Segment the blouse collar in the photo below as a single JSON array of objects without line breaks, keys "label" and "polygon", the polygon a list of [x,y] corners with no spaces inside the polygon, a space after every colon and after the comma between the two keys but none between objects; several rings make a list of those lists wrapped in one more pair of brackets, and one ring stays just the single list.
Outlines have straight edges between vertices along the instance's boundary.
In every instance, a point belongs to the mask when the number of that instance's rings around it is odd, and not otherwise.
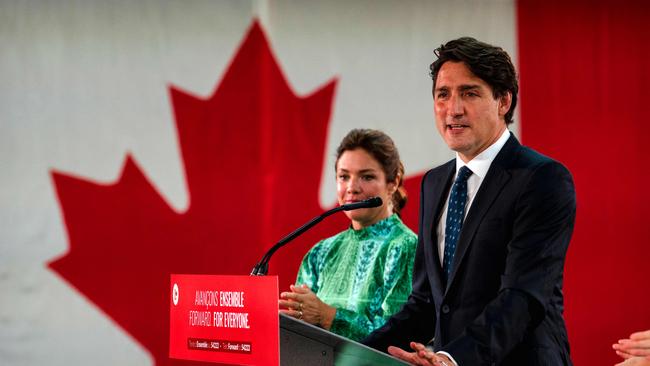
[{"label": "blouse collar", "polygon": [[348,230],[351,234],[360,239],[372,236],[378,236],[387,235],[390,230],[393,226],[401,221],[399,217],[396,213],[394,213],[386,218],[381,220],[374,224],[367,227],[362,228],[358,230],[353,229],[351,224]]}]

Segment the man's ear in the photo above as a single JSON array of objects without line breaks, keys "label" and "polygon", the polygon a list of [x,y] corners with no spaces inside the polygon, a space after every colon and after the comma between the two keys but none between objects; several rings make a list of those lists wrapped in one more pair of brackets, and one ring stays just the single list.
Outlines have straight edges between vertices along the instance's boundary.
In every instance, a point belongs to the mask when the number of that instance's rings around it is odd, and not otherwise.
[{"label": "man's ear", "polygon": [[505,116],[505,114],[509,111],[512,104],[512,95],[509,91],[499,98],[499,115],[501,116]]}]

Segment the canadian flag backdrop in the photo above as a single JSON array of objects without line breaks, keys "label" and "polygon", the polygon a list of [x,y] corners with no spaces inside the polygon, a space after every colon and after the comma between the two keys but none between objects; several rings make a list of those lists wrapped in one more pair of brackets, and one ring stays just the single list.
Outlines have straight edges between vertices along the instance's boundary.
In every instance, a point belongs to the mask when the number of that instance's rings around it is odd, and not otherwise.
[{"label": "canadian flag backdrop", "polygon": [[[410,200],[403,217],[416,230],[418,185],[423,172],[453,157],[435,130],[428,72],[435,46],[466,34],[503,47],[512,55],[520,73],[521,99],[513,130],[524,143],[566,164],[575,177],[579,212],[565,270],[566,317],[575,365],[613,365],[617,359],[609,345],[636,330],[650,328],[649,241],[648,211],[650,196],[643,185],[650,177],[644,164],[650,128],[644,112],[648,99],[650,12],[644,1],[291,1],[198,1],[168,2],[152,1],[110,1],[0,2],[0,361],[1,365],[63,365],[91,363],[102,365],[191,364],[168,359],[168,282],[170,273],[245,274],[273,243],[312,217],[335,205],[334,149],[351,127],[381,128],[395,139],[405,164]],[[331,217],[275,255],[269,267],[284,289],[293,281],[299,260],[315,241],[347,227],[343,214]]]}]

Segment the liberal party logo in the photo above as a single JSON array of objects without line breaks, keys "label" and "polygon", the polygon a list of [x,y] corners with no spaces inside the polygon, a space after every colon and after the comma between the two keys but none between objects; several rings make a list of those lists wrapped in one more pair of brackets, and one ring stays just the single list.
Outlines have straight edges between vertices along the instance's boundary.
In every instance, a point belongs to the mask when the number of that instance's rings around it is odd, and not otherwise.
[{"label": "liberal party logo", "polygon": [[177,284],[175,283],[173,286],[172,296],[173,304],[176,305],[177,305],[179,298],[179,289]]}]

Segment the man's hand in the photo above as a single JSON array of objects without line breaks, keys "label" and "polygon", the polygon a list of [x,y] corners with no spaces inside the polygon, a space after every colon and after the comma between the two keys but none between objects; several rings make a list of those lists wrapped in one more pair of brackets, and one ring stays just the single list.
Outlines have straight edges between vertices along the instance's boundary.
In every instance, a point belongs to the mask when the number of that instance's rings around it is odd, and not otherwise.
[{"label": "man's hand", "polygon": [[427,349],[424,345],[411,341],[410,346],[415,352],[407,352],[398,347],[390,346],[388,349],[389,354],[404,361],[408,362],[413,365],[422,366],[454,366],[453,362],[443,355],[435,353]]}]

